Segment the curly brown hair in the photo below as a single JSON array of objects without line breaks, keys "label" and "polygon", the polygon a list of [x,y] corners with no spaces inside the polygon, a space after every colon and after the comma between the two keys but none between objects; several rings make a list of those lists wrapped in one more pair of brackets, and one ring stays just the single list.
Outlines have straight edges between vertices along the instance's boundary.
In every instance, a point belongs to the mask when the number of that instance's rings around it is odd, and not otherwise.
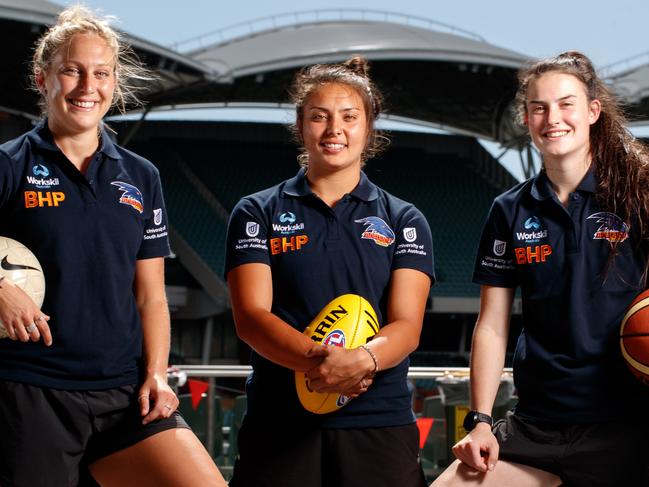
[{"label": "curly brown hair", "polygon": [[603,210],[616,214],[629,224],[638,225],[640,240],[649,240],[649,152],[646,146],[635,138],[626,128],[627,120],[619,100],[597,75],[592,63],[588,57],[578,51],[567,51],[552,58],[539,60],[523,66],[518,73],[519,86],[516,99],[519,122],[523,123],[526,108],[527,92],[530,83],[546,72],[558,72],[573,75],[583,83],[589,100],[599,100],[601,104],[601,112],[599,118],[590,128],[590,151],[598,183],[596,197]]},{"label": "curly brown hair", "polygon": [[375,130],[375,122],[381,112],[383,104],[383,96],[376,86],[372,82],[369,76],[369,65],[367,60],[360,56],[353,56],[343,63],[331,64],[318,64],[301,69],[295,76],[289,92],[291,102],[295,105],[296,115],[295,123],[289,126],[296,142],[301,145],[301,152],[297,160],[302,167],[308,167],[308,153],[304,147],[300,128],[303,120],[303,109],[310,95],[321,86],[332,83],[347,85],[354,89],[362,99],[368,122],[368,128],[369,136],[365,147],[361,155],[361,159],[363,164],[369,159],[378,155],[389,145],[389,140],[382,132]]}]

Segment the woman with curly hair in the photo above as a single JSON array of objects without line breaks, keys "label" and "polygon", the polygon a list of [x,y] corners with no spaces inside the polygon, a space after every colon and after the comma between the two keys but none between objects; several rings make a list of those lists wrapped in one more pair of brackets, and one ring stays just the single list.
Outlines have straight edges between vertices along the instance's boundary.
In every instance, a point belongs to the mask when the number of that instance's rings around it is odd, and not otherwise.
[{"label": "woman with curly hair", "polygon": [[[363,162],[378,151],[383,140],[373,127],[381,109],[381,94],[369,79],[367,61],[356,56],[344,63],[311,66],[299,72],[291,89],[296,109],[295,133],[302,147],[301,168],[294,178],[242,199],[232,213],[228,231],[226,269],[237,332],[253,349],[253,373],[247,382],[248,410],[239,436],[239,454],[231,487],[348,487],[360,485],[418,487],[426,485],[418,459],[418,432],[411,406],[411,392],[407,382],[408,356],[418,345],[428,291],[433,280],[432,234],[422,214],[412,205],[389,194],[372,183],[362,171]],[[377,312],[381,331],[367,344],[353,349],[315,344],[303,331],[325,305],[338,296],[350,293],[363,296]],[[312,390],[354,397],[343,408],[322,416],[306,411],[298,402],[293,371],[306,372]],[[413,244],[417,252],[407,252]]]},{"label": "woman with curly hair", "polygon": [[[452,448],[458,460],[434,483],[435,487],[467,485],[494,486],[646,486],[647,460],[646,422],[639,419],[645,415],[649,392],[627,369],[618,346],[620,321],[631,300],[646,287],[649,226],[649,153],[627,130],[618,102],[596,73],[590,60],[580,52],[568,52],[527,65],[519,72],[518,112],[544,162],[539,175],[511,189],[495,199],[484,229],[476,261],[474,281],[481,284],[481,308],[473,339],[471,362],[471,409],[464,423],[469,434]],[[519,286],[523,305],[523,330],[518,341],[513,367],[519,402],[506,418],[493,425],[490,415],[504,363],[512,301]]]}]

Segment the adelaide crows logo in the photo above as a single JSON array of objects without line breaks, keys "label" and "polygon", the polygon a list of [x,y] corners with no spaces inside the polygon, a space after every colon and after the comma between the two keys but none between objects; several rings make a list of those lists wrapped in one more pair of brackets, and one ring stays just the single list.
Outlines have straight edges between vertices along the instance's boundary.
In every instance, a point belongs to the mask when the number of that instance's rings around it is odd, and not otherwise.
[{"label": "adelaide crows logo", "polygon": [[593,239],[603,239],[607,240],[611,243],[620,243],[624,241],[628,238],[630,227],[619,217],[613,213],[605,212],[598,212],[587,217],[588,220],[593,219],[600,225],[593,235]]},{"label": "adelaide crows logo", "polygon": [[387,247],[393,243],[395,239],[395,234],[385,221],[378,217],[374,216],[364,218],[354,221],[357,223],[364,223],[366,226],[360,238],[367,239],[372,239],[376,244]]},{"label": "adelaide crows logo", "polygon": [[117,186],[123,193],[118,201],[121,203],[130,206],[140,213],[143,213],[143,198],[142,194],[138,188],[128,183],[120,181],[114,181],[110,184]]}]

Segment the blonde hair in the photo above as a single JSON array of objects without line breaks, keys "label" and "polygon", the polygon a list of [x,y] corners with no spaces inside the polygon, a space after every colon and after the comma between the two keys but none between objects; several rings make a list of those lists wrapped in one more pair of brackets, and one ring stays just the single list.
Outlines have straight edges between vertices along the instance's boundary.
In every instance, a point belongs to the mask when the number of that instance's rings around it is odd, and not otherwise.
[{"label": "blonde hair", "polygon": [[[114,55],[116,83],[111,107],[118,109],[123,114],[128,106],[139,106],[143,104],[137,95],[143,88],[143,82],[152,81],[154,77],[150,71],[144,67],[130,46],[124,43],[121,35],[109,25],[116,18],[109,16],[100,17],[84,5],[78,4],[67,8],[60,13],[56,24],[49,28],[37,41],[32,59],[31,72],[32,87],[40,93],[37,80],[46,74],[55,56],[63,47],[68,45],[73,36],[79,34],[87,34],[96,35],[105,40]],[[42,93],[39,103],[43,114],[47,114],[47,107],[45,98]]]}]

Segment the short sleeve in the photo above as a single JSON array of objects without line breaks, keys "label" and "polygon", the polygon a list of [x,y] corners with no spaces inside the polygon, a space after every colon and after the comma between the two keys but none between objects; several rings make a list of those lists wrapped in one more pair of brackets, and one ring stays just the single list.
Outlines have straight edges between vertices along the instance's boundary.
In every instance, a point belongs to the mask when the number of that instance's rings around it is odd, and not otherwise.
[{"label": "short sleeve", "polygon": [[14,169],[13,162],[9,156],[4,151],[0,150],[0,208],[4,206],[10,199],[14,189]]},{"label": "short sleeve", "polygon": [[144,225],[144,230],[143,239],[137,257],[139,259],[143,259],[159,257],[167,257],[170,253],[170,249],[168,235],[168,218],[165,206],[159,174],[156,171],[151,189],[148,217]]},{"label": "short sleeve", "polygon": [[238,266],[249,263],[261,263],[271,265],[268,244],[268,225],[262,209],[250,198],[242,198],[232,211],[228,225],[226,244],[226,260],[224,273],[226,277],[230,270]]},{"label": "short sleeve", "polygon": [[517,278],[511,239],[512,233],[502,208],[497,199],[492,206],[483,229],[474,268],[473,281],[478,284],[512,288],[517,286]]},{"label": "short sleeve", "polygon": [[433,248],[432,236],[429,224],[423,214],[416,207],[411,207],[407,209],[399,220],[399,224],[395,233],[395,249],[392,269],[407,268],[418,270],[428,275],[431,279],[431,284],[435,282]]}]

